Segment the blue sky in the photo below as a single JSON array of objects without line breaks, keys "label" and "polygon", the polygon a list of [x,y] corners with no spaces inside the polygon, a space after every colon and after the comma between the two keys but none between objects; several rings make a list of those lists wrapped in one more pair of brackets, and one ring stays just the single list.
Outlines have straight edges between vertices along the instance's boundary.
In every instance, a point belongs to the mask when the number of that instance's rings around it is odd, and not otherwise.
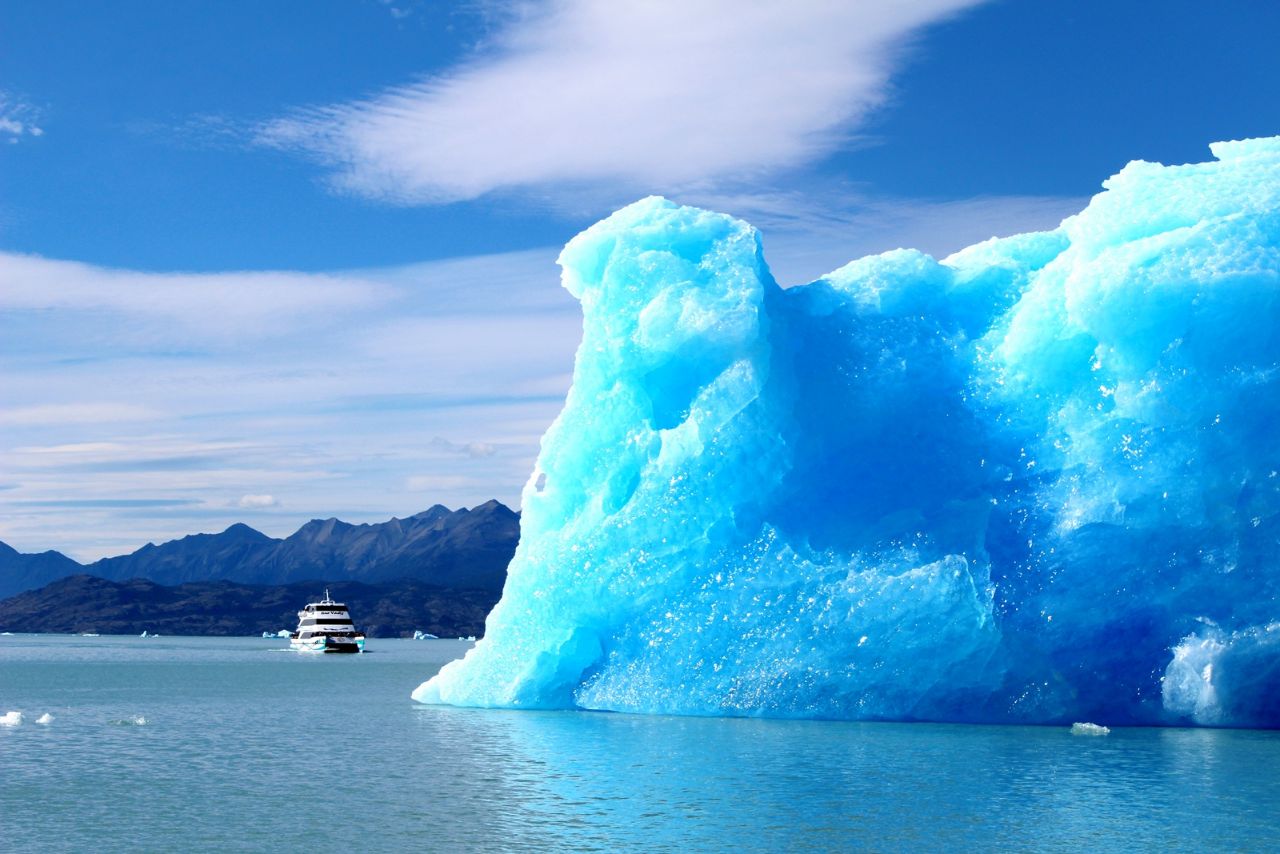
[{"label": "blue sky", "polygon": [[497,498],[516,505],[542,433],[564,399],[579,329],[575,303],[559,289],[554,257],[567,238],[617,207],[651,192],[733,213],[760,226],[778,280],[801,283],[860,255],[908,244],[940,255],[993,235],[1055,226],[1129,159],[1181,162],[1205,159],[1210,140],[1277,134],[1280,123],[1280,6],[1271,2],[975,2],[752,3],[418,2],[411,0],[75,3],[46,1],[0,7],[0,538],[23,551],[57,548],[86,559],[241,520],[279,536],[317,515],[367,521]]}]

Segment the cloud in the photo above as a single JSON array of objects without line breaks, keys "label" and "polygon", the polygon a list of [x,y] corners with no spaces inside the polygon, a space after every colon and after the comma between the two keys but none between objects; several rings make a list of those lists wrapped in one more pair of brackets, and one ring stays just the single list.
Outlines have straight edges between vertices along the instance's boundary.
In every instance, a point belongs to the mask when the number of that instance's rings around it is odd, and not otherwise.
[{"label": "cloud", "polygon": [[405,488],[411,492],[427,492],[437,494],[471,485],[470,479],[460,475],[419,475],[408,477],[405,482]]},{"label": "cloud", "polygon": [[96,402],[47,404],[0,410],[0,424],[11,424],[34,425],[54,423],[85,423],[92,424],[112,422],[136,422],[152,420],[160,416],[161,410],[150,407],[104,401]]},{"label": "cloud", "polygon": [[334,323],[350,316],[351,312],[376,308],[392,295],[383,285],[356,276],[272,271],[213,273],[154,273],[104,268],[76,262],[48,259],[39,256],[0,252],[0,312],[103,312],[127,315],[135,325],[138,321],[158,324],[189,340],[191,333],[204,338],[233,339],[272,334],[328,318]]},{"label": "cloud", "polygon": [[37,123],[40,119],[39,111],[12,92],[0,90],[0,139],[4,139],[11,143],[16,143],[24,137],[41,137],[44,133],[43,128]]},{"label": "cloud", "polygon": [[35,507],[74,508],[155,508],[178,507],[197,505],[202,502],[195,499],[67,499],[65,500],[42,500],[14,502],[18,504]]},{"label": "cloud", "polygon": [[[559,286],[555,247],[542,250],[423,263],[394,268],[317,274],[274,271],[210,274],[113,270],[72,262],[0,252],[0,469],[15,488],[0,491],[0,539],[25,552],[57,548],[84,560],[132,550],[148,541],[222,529],[255,510],[272,535],[286,535],[310,518],[336,516],[355,522],[409,516],[434,503],[467,506],[495,498],[515,505],[543,432],[562,404],[580,331],[578,306]],[[271,495],[273,507],[239,506],[245,495]],[[469,437],[445,447],[431,443],[436,436]],[[69,526],[67,501],[81,501]]]},{"label": "cloud", "polygon": [[476,459],[493,456],[497,449],[492,443],[479,442],[456,443],[438,436],[431,440],[431,446],[447,452]]},{"label": "cloud", "polygon": [[404,202],[439,203],[470,199],[495,191],[541,189],[593,182],[663,192],[805,165],[847,141],[861,119],[886,98],[888,78],[911,36],[923,27],[976,4],[981,0],[866,0],[856,3],[827,0],[789,4],[710,0],[694,3],[575,0],[552,0],[510,23],[482,56],[447,73],[395,88],[363,101],[304,109],[264,125],[258,137],[263,144],[308,152],[333,168],[336,185],[359,194]]},{"label": "cloud", "polygon": [[273,496],[269,494],[245,494],[238,500],[238,507],[246,509],[262,509],[276,507],[280,506],[280,502]]}]

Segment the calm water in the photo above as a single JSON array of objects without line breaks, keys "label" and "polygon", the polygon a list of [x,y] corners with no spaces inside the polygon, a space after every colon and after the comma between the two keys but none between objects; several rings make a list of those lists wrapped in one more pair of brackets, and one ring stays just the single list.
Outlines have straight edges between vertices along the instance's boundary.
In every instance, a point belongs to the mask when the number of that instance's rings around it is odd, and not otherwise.
[{"label": "calm water", "polygon": [[[421,707],[408,700],[412,688],[470,645],[460,642],[371,640],[366,656],[308,657],[282,649],[287,641],[250,639],[0,636],[0,713],[21,709],[25,724],[0,728],[0,851],[455,851],[520,849],[671,850],[1275,850],[1280,843],[1280,733],[1246,731],[1118,730],[1103,738],[1070,736],[1065,729],[693,719],[582,713],[521,713]],[[47,727],[33,723],[45,711],[56,717]]]}]

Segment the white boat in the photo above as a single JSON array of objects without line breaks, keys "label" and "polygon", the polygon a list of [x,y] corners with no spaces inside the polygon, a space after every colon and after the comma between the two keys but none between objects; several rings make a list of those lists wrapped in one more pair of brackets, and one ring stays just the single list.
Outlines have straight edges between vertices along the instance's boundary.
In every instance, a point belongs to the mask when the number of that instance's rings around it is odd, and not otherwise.
[{"label": "white boat", "polygon": [[307,604],[304,609],[298,612],[299,620],[298,628],[290,636],[292,648],[301,651],[327,653],[353,653],[364,652],[365,634],[356,630],[345,604],[333,601],[326,588],[324,600]]}]

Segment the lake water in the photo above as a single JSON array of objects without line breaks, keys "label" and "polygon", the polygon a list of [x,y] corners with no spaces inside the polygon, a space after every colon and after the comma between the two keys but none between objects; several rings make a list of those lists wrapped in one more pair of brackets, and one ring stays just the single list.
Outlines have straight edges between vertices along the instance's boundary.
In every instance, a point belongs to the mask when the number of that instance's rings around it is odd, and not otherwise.
[{"label": "lake water", "polygon": [[[1107,737],[1073,736],[1063,728],[1003,727],[674,718],[567,712],[512,712],[423,707],[409,700],[409,691],[470,645],[455,641],[371,640],[364,656],[308,656],[289,652],[285,640],[263,639],[0,636],[0,714],[21,709],[25,723],[0,729],[0,851],[477,851],[522,849],[675,851],[826,850],[1265,851],[1280,846],[1280,733],[1248,731],[1116,729]],[[55,717],[47,726],[34,723],[45,712]]]}]

